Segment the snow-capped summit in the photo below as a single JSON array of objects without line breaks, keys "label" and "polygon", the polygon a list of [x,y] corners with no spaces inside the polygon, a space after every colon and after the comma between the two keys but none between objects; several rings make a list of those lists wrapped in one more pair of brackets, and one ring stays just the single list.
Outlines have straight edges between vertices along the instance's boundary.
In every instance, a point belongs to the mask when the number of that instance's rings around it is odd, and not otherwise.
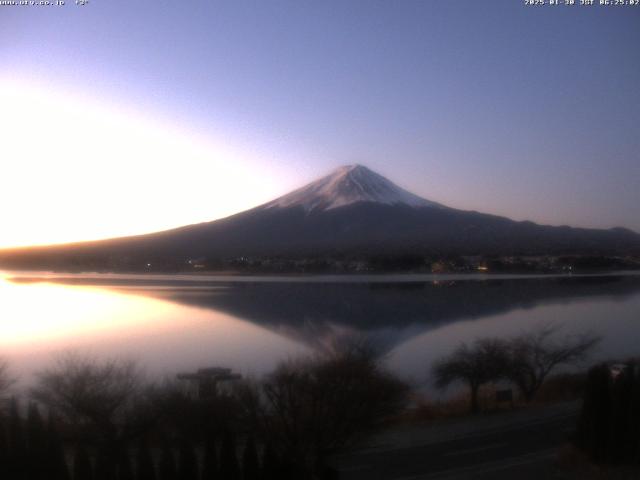
[{"label": "snow-capped summit", "polygon": [[380,204],[393,205],[401,204],[416,207],[442,207],[442,205],[422,198],[403,189],[387,179],[364,166],[355,164],[339,167],[328,175],[305,186],[266,204],[263,208],[267,208],[302,206],[307,212],[314,211],[324,211],[360,202],[371,202]]}]

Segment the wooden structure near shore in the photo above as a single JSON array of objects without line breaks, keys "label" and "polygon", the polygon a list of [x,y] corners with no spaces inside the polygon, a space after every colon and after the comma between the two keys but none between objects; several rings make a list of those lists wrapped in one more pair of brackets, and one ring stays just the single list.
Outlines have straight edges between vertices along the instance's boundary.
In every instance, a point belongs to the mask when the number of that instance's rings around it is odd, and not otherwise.
[{"label": "wooden structure near shore", "polygon": [[181,373],[177,374],[177,379],[186,382],[189,386],[189,391],[196,397],[200,399],[214,398],[219,395],[219,383],[240,380],[242,376],[231,371],[233,369],[221,367],[210,367],[208,368],[202,368],[192,373]]}]

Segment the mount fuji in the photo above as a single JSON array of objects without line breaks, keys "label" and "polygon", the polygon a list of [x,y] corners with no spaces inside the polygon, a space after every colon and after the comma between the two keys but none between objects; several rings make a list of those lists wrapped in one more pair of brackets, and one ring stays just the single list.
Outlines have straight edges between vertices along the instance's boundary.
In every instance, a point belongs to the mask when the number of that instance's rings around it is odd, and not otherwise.
[{"label": "mount fuji", "polygon": [[420,197],[399,187],[389,180],[361,165],[339,167],[328,175],[301,188],[260,206],[222,219],[146,235],[55,246],[0,251],[0,266],[12,268],[58,268],[136,270],[150,264],[175,267],[196,259],[225,259],[241,257],[319,257],[339,254],[356,255],[397,254],[442,255],[487,255],[640,254],[640,235],[628,229],[591,229],[540,225],[477,212],[454,209]]}]

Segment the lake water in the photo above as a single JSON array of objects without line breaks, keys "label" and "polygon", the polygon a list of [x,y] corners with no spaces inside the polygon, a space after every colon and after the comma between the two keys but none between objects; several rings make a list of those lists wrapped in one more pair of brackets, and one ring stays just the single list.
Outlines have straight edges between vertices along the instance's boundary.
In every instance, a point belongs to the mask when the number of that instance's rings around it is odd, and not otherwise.
[{"label": "lake water", "polygon": [[592,359],[622,358],[640,354],[640,273],[614,274],[594,276],[550,276],[406,275],[384,276],[253,277],[164,275],[60,274],[0,272],[0,356],[10,359],[12,369],[26,385],[34,373],[50,365],[57,353],[75,351],[102,357],[123,357],[137,359],[150,375],[169,375],[208,366],[228,366],[243,374],[256,376],[270,371],[281,360],[320,349],[336,336],[355,334],[366,336],[386,353],[385,362],[393,370],[420,387],[428,385],[428,369],[434,359],[449,352],[460,342],[483,336],[510,336],[552,321],[567,334],[591,331],[601,334],[604,339]]}]

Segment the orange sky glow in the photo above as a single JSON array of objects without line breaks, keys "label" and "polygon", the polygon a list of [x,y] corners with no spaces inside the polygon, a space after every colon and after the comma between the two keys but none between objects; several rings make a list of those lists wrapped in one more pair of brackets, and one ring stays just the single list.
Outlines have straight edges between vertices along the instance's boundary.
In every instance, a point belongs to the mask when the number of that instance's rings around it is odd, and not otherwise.
[{"label": "orange sky glow", "polygon": [[150,232],[220,218],[257,205],[278,195],[283,189],[276,171],[261,168],[254,154],[210,134],[199,135],[186,128],[182,131],[165,121],[78,95],[58,92],[50,88],[0,81],[0,129],[3,133],[0,155],[2,162],[0,201],[2,208],[2,231],[0,247],[39,245],[106,238]]}]

